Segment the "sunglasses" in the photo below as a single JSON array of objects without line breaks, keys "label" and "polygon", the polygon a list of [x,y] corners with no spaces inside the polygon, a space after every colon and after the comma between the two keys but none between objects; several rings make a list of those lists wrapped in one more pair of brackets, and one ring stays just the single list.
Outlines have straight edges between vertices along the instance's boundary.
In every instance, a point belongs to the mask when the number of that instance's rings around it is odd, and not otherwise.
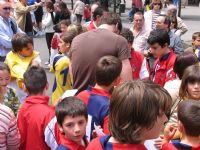
[{"label": "sunglasses", "polygon": [[11,10],[11,7],[4,7],[3,10]]},{"label": "sunglasses", "polygon": [[154,3],[154,5],[160,5],[160,3]]}]

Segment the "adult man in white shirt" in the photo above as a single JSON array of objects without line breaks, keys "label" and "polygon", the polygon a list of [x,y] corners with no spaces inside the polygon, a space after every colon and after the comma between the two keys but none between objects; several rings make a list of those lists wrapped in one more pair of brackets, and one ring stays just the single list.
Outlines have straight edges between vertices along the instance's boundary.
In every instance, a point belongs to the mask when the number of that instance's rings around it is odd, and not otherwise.
[{"label": "adult man in white shirt", "polygon": [[145,28],[144,21],[144,17],[142,13],[140,12],[138,12],[134,14],[134,18],[133,20],[134,24],[132,28],[131,29],[132,33],[133,31],[134,41],[132,47],[137,51],[141,52],[142,53],[144,52],[147,42],[147,41],[150,31],[149,31]]}]

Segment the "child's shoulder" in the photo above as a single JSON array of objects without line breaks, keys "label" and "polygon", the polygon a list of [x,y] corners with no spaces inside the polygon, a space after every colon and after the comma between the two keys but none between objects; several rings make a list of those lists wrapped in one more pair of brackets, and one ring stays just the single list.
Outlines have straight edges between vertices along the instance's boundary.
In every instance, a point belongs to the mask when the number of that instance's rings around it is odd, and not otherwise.
[{"label": "child's shoulder", "polygon": [[102,137],[98,137],[96,138],[91,141],[86,149],[87,150],[95,150],[93,149],[98,150],[103,150],[103,148],[100,141]]},{"label": "child's shoulder", "polygon": [[56,67],[62,67],[60,68],[64,67],[67,67],[69,65],[70,61],[70,60],[66,55],[62,54],[58,54],[54,57],[52,67],[54,70],[57,70]]}]

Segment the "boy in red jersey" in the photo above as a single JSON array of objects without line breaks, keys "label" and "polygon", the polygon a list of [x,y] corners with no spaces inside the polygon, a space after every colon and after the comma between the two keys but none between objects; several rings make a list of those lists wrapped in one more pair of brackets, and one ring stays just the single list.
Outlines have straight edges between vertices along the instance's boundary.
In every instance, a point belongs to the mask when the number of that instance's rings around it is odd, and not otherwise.
[{"label": "boy in red jersey", "polygon": [[94,124],[103,128],[103,132],[106,134],[110,133],[109,132],[108,127],[108,115],[109,111],[110,95],[115,85],[119,82],[119,78],[122,68],[122,64],[121,60],[113,56],[104,56],[97,62],[96,69],[96,85],[93,87],[89,86],[88,89],[82,92],[77,95],[80,99],[84,101],[87,106],[88,112],[88,122],[87,135],[89,140],[93,139],[92,138],[92,132],[94,129]]},{"label": "boy in red jersey", "polygon": [[55,116],[55,113],[54,108],[48,105],[49,101],[49,97],[45,95],[46,91],[48,88],[47,76],[46,75],[45,70],[40,67],[35,66],[31,66],[24,74],[24,87],[28,94],[18,113],[18,118],[17,122],[21,137],[20,148],[18,149],[23,150],[50,150],[50,149],[45,142],[44,130],[51,119]]},{"label": "boy in red jersey", "polygon": [[63,137],[61,138],[58,146],[56,150],[85,150],[86,146],[87,146],[87,142],[85,134],[87,122],[87,108],[85,104],[82,101],[75,97],[66,97],[68,98],[64,98],[61,102],[60,101],[56,107],[56,116],[58,124],[59,130],[60,128],[61,133],[63,133]]},{"label": "boy in red jersey", "polygon": [[121,33],[122,36],[127,40],[129,49],[131,50],[131,55],[130,62],[132,69],[132,78],[135,79],[147,79],[149,78],[149,74],[146,63],[146,59],[144,57],[140,52],[136,51],[135,50],[132,46],[133,42],[134,39],[133,34],[130,29],[124,28]]},{"label": "boy in red jersey", "polygon": [[154,64],[153,71],[153,73],[151,73],[151,80],[156,83],[162,86],[164,86],[167,81],[172,80],[176,78],[176,75],[173,70],[174,63],[176,58],[176,54],[169,48],[170,43],[170,39],[168,34],[167,31],[166,31],[162,29],[157,29],[152,31],[151,32],[149,38],[148,36],[148,41],[147,41],[150,47],[151,51],[155,58],[157,58]]}]

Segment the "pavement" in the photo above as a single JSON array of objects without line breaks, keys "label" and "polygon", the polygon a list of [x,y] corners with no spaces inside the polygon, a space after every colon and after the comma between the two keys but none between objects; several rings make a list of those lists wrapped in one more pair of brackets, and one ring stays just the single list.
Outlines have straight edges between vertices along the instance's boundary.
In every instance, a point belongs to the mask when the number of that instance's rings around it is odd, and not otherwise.
[{"label": "pavement", "polygon": [[[192,34],[195,32],[200,31],[200,7],[190,6],[186,6],[186,8],[182,8],[182,13],[181,17],[186,25],[187,25],[189,30],[180,38],[188,45],[192,44],[191,43]],[[48,51],[45,38],[43,37],[39,38],[34,38],[34,44],[35,50],[39,51],[41,56],[43,66],[48,59]],[[122,13],[121,16],[122,22],[124,27],[126,27],[130,28],[132,25],[132,24],[128,19],[128,12],[131,8],[131,2],[130,0],[126,2],[126,8],[127,6],[125,13]],[[47,69],[46,71],[47,75],[50,86],[50,87],[47,93],[50,97],[54,80],[54,74],[50,73]],[[71,6],[68,2],[68,8],[71,8]]]}]

